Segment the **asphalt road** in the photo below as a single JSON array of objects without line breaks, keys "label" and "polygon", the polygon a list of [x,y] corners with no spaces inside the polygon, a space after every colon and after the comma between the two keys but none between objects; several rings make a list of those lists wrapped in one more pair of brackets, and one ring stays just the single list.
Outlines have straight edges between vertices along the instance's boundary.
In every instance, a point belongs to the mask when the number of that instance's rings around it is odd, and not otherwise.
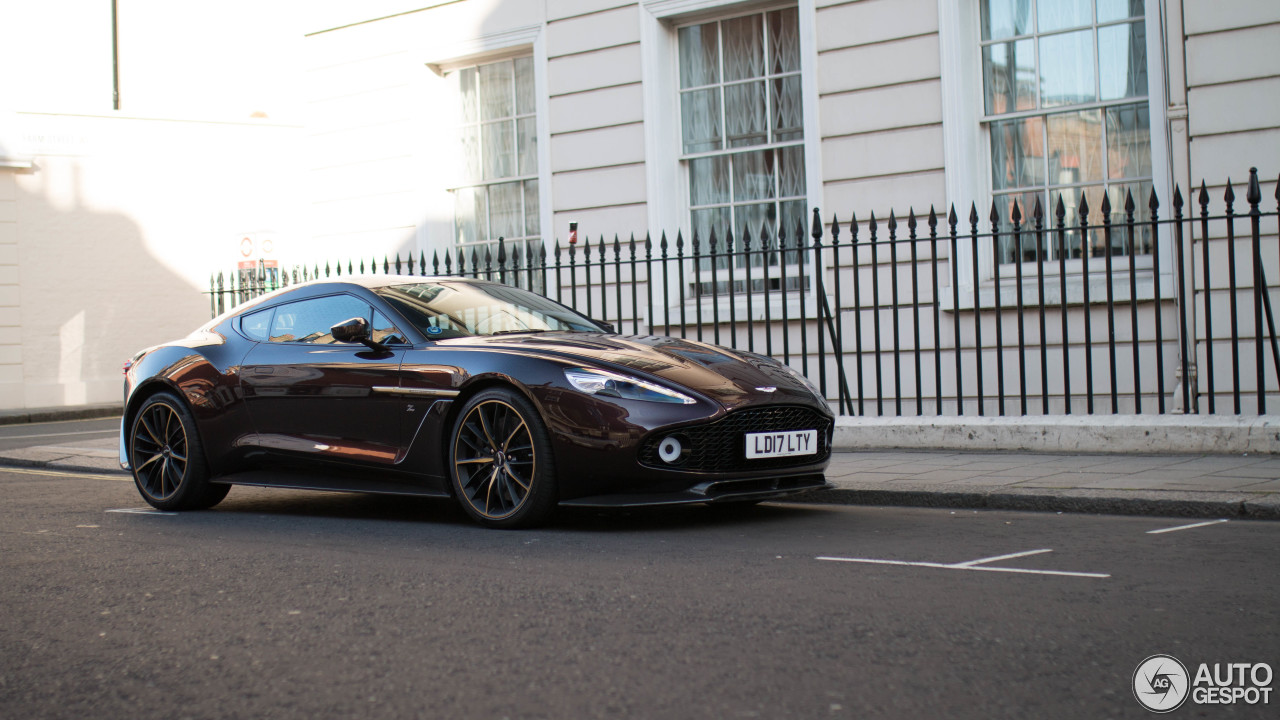
[{"label": "asphalt road", "polygon": [[[492,531],[473,526],[446,501],[237,488],[213,511],[177,515],[131,512],[145,507],[130,483],[119,478],[0,470],[0,718],[1066,718],[1153,717],[1133,698],[1132,675],[1143,658],[1165,652],[1186,663],[1266,662],[1280,668],[1280,573],[1276,573],[1280,523],[1234,521],[1152,534],[1193,520],[779,504],[737,509],[686,508],[620,512],[563,511],[551,527],[534,531]],[[1183,706],[1174,717],[1275,717],[1279,698],[1265,706]]]},{"label": "asphalt road", "polygon": [[0,425],[0,451],[42,445],[55,445],[80,441],[114,437],[119,433],[120,418],[103,418],[105,419],[82,420],[26,424]]}]

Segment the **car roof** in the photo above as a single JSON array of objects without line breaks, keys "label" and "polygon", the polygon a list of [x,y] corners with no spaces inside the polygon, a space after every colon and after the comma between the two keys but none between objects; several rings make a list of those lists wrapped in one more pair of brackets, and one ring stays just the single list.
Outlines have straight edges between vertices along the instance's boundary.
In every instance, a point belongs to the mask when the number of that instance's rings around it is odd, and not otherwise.
[{"label": "car roof", "polygon": [[389,286],[436,282],[456,282],[474,284],[496,285],[501,284],[483,279],[452,276],[382,275],[358,274],[315,279],[282,287],[240,304],[220,314],[200,327],[199,331],[209,330],[231,319],[252,311],[260,306],[268,304],[285,295],[296,296],[290,299],[302,299],[341,291],[354,286],[372,290]]}]

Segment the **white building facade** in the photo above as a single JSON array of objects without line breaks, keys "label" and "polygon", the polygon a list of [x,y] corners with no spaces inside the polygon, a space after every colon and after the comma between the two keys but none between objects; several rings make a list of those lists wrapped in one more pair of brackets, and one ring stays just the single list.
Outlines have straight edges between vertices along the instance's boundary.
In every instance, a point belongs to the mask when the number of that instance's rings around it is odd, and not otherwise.
[{"label": "white building facade", "polygon": [[[362,259],[356,247],[434,257],[495,250],[499,236],[521,253],[567,249],[571,223],[590,244],[621,239],[683,235],[686,256],[696,233],[702,254],[740,249],[742,232],[794,236],[818,207],[825,220],[876,217],[907,216],[957,208],[962,234],[974,207],[987,234],[993,206],[1007,230],[1015,202],[1027,225],[1038,201],[1048,227],[1060,202],[1067,227],[1076,226],[1082,201],[1098,227],[1104,199],[1118,225],[1131,195],[1140,226],[1154,191],[1167,218],[1176,185],[1188,199],[1203,182],[1218,214],[1229,177],[1242,204],[1250,167],[1261,168],[1263,197],[1273,198],[1280,154],[1280,6],[1258,0],[1221,5],[1197,0],[816,0],[733,2],[722,0],[470,0],[462,2],[384,4],[376,11],[334,16],[307,36],[312,112],[307,126],[317,247],[330,257]],[[889,263],[889,246],[859,250],[856,264],[794,265],[769,298],[759,297],[764,260],[731,256],[685,263],[685,284],[659,289],[661,312],[625,302],[594,311],[627,328],[668,330],[673,309],[683,307],[685,334],[696,310],[768,321],[774,334],[784,310],[800,334],[821,332],[819,295],[825,295],[846,352],[854,335],[876,354],[856,370],[809,342],[793,364],[866,385],[882,400],[893,375],[896,399],[927,414],[981,411],[971,375],[985,378],[990,402],[1006,378],[1039,401],[1034,412],[1152,412],[1160,396],[1160,412],[1200,409],[1194,395],[1175,398],[1184,370],[1206,398],[1239,389],[1256,345],[1246,331],[1223,336],[1229,295],[1223,259],[1199,282],[1196,265],[1229,252],[1213,228],[1204,261],[1192,246],[1175,252],[1172,231],[1139,229],[1132,238],[1072,231],[1038,251],[1010,238],[924,248],[915,265]],[[1019,324],[1014,276],[1020,269],[1031,306],[1042,300],[1051,309],[1038,337]],[[1013,343],[991,348],[992,331],[1048,345],[1029,381],[1010,370],[1027,351]],[[915,300],[867,295],[873,283],[919,286],[919,274],[936,271],[942,280],[919,288]],[[1245,345],[1245,361],[1218,362],[1211,389],[1201,366],[1210,351]],[[1099,408],[1079,395],[1116,351],[1100,383],[1112,391]],[[1178,254],[1185,260],[1188,330],[1178,330]],[[608,272],[572,296],[610,295]],[[859,413],[903,413],[902,408],[859,402]],[[1264,257],[1276,258],[1274,220],[1268,220]],[[1104,300],[1119,331],[1093,316]],[[1206,295],[1219,330],[1205,333]],[[1251,324],[1252,302],[1229,307]],[[858,299],[831,293],[858,281]],[[1077,328],[1087,314],[1094,321],[1086,339]],[[1270,370],[1263,393],[1280,389]],[[726,229],[740,238],[733,249],[725,243]],[[736,297],[707,299],[732,287]],[[1262,284],[1274,290],[1276,270]]]}]

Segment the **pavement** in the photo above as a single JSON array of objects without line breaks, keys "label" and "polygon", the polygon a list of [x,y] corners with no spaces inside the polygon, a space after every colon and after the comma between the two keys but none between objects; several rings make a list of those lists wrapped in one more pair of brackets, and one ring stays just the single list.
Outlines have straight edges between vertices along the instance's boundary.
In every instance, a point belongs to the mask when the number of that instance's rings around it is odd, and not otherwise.
[{"label": "pavement", "polygon": [[[869,448],[834,452],[826,479],[835,487],[794,497],[797,502],[857,505],[878,505],[1218,518],[1280,519],[1280,455],[1261,453],[1202,453],[1170,454],[1021,451],[911,450]],[[25,466],[77,472],[120,473],[115,437],[0,450],[0,466]],[[46,420],[86,418],[87,408],[72,408],[63,417],[52,411],[28,411]],[[100,408],[88,417],[110,417],[110,412]]]}]

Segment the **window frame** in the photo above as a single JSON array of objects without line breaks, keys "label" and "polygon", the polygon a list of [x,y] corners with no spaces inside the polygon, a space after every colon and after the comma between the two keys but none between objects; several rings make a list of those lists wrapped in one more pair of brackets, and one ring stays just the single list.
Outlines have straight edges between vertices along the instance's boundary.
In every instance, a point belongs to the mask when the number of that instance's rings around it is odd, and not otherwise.
[{"label": "window frame", "polygon": [[[691,252],[691,204],[688,157],[700,157],[704,153],[684,155],[680,102],[678,29],[686,26],[794,7],[797,11],[799,42],[803,140],[798,145],[803,148],[806,213],[821,205],[822,181],[817,69],[818,57],[815,27],[816,0],[641,0],[641,42],[644,79],[645,137],[649,155],[646,168],[649,225],[665,233],[673,256],[677,230],[684,235],[686,256]],[[667,301],[670,306],[699,302],[697,295],[686,288],[669,288]],[[799,306],[798,288],[789,288],[788,292],[772,292],[773,304],[785,302]],[[733,150],[746,151],[797,145],[789,142],[744,147]],[[807,306],[815,303],[812,287],[803,296]],[[745,268],[734,268],[733,278],[744,278]],[[698,271],[690,267],[695,283],[699,279]],[[707,243],[700,237],[700,250],[705,251]],[[753,280],[761,278],[758,270],[753,273]],[[708,279],[714,271],[701,271]],[[729,299],[722,293],[721,302]]]},{"label": "window frame", "polygon": [[[953,205],[960,219],[957,229],[961,239],[958,249],[959,286],[942,298],[944,309],[957,310],[994,307],[995,260],[993,243],[984,242],[975,260],[967,237],[971,202],[978,208],[980,234],[991,233],[989,215],[995,196],[992,172],[990,125],[1019,113],[988,117],[985,112],[979,0],[938,0],[944,146],[944,173],[948,204]],[[1150,121],[1152,185],[1161,203],[1161,217],[1169,217],[1172,194],[1172,158],[1170,149],[1165,71],[1166,25],[1160,0],[1148,0],[1144,3],[1147,52],[1148,109]],[[1168,232],[1159,236],[1159,268],[1153,268],[1150,254],[1136,256],[1139,273],[1136,295],[1138,300],[1154,299],[1157,280],[1162,298],[1173,294],[1173,246]],[[1082,259],[1067,260],[1067,303],[1079,303],[1082,299]],[[1016,292],[1016,263],[1006,263],[1000,273],[1002,304]],[[1037,294],[1038,262],[1023,262],[1023,293]],[[1045,283],[1045,304],[1063,303],[1058,282]],[[1104,256],[1088,259],[1091,280],[1106,276]],[[1135,198],[1135,224],[1146,219],[1148,198]],[[1133,296],[1127,281],[1115,285],[1115,300],[1127,301]],[[1033,208],[1021,208],[1023,232],[1034,229]],[[1044,262],[1046,279],[1060,276],[1057,259]],[[1053,208],[1043,208],[1046,234],[1054,224]],[[1090,208],[1090,225],[1101,225],[1100,208]],[[1121,265],[1127,277],[1128,259],[1114,262],[1113,274],[1119,275]],[[975,261],[978,267],[977,303],[972,278]],[[1105,302],[1105,294],[1093,292],[1092,302]],[[1042,115],[1052,111],[1041,108],[1035,112]]]},{"label": "window frame", "polygon": [[[518,243],[524,246],[524,252],[545,242],[541,213],[543,183],[540,175],[542,140],[539,135],[538,79],[532,49],[527,52],[510,52],[498,57],[486,57],[469,64],[463,63],[453,65],[442,72],[443,77],[453,83],[452,77],[466,70],[502,63],[510,63],[512,68],[512,115],[495,120],[482,118],[478,112],[473,123],[455,124],[454,128],[473,127],[477,130],[478,166],[479,177],[467,177],[464,171],[446,188],[454,202],[450,222],[452,229],[451,251],[492,248],[496,259],[496,249],[500,237],[511,247]],[[514,175],[486,180],[483,176],[485,163],[483,133],[485,125],[510,122],[514,133],[513,149]],[[489,192],[491,188],[508,184],[519,184],[520,234],[514,237],[492,234],[492,205]],[[465,243],[459,241],[457,211],[458,191],[485,192],[485,218],[476,218],[476,239]],[[524,113],[519,112],[515,80],[515,61],[528,58],[534,84],[532,110]],[[519,126],[522,119],[533,119],[535,150],[533,160],[536,166],[532,173],[520,173],[519,166],[521,155]],[[537,183],[537,207],[528,207],[528,185],[531,181]],[[528,233],[528,223],[531,217],[538,219],[539,231],[535,236]],[[485,232],[480,231],[480,222],[485,223]],[[477,77],[477,103],[480,95]],[[464,164],[469,158],[463,157]]]},{"label": "window frame", "polygon": [[[545,24],[537,24],[461,39],[455,44],[435,48],[431,55],[419,55],[423,66],[435,76],[426,75],[425,82],[444,85],[446,74],[459,69],[522,56],[530,56],[533,62],[535,123],[538,193],[539,243],[529,248],[545,250],[549,255],[554,233],[554,221],[551,200],[552,179],[550,157],[549,97],[548,92],[546,34]],[[427,190],[431,197],[433,207],[448,206],[447,219],[430,223],[431,229],[420,238],[420,244],[455,257],[458,247],[453,213],[454,189],[463,185],[458,172],[439,184],[433,183]],[[419,150],[424,163],[439,162],[437,149],[424,146]],[[431,91],[435,98],[442,94],[451,99],[452,93],[442,87]],[[440,130],[456,127],[456,123],[446,123]]]}]

